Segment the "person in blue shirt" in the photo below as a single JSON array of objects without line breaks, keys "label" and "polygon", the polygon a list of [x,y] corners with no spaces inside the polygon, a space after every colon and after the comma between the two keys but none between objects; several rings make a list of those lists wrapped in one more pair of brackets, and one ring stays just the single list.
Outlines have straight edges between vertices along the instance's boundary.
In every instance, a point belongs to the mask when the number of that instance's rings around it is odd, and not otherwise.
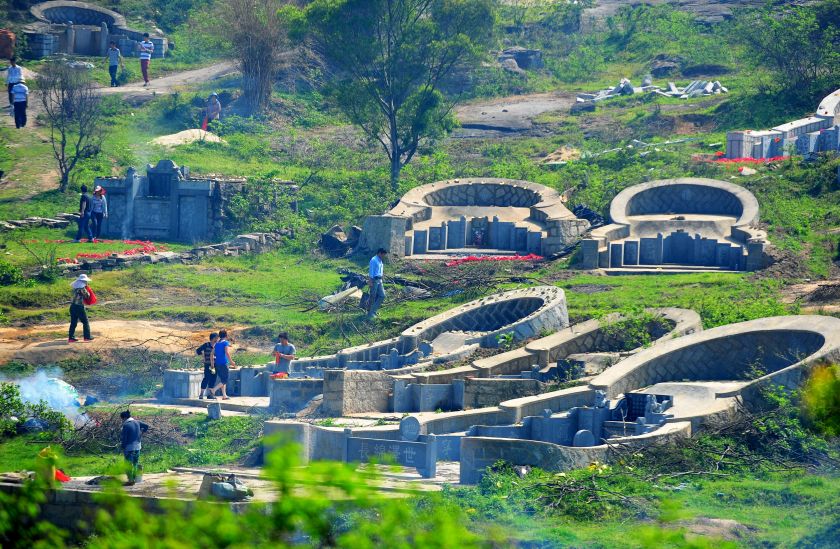
[{"label": "person in blue shirt", "polygon": [[369,265],[369,278],[368,282],[370,289],[370,301],[369,310],[367,316],[367,320],[373,320],[378,310],[386,297],[383,285],[384,263],[384,259],[388,252],[383,248],[379,248],[376,254],[371,259]]},{"label": "person in blue shirt", "polygon": [[219,331],[219,339],[214,346],[214,363],[218,380],[217,384],[212,390],[213,395],[219,389],[221,388],[222,400],[228,400],[229,398],[226,393],[226,386],[228,382],[230,366],[235,366],[235,363],[231,357],[230,352],[230,343],[227,339],[228,335],[225,329]]}]

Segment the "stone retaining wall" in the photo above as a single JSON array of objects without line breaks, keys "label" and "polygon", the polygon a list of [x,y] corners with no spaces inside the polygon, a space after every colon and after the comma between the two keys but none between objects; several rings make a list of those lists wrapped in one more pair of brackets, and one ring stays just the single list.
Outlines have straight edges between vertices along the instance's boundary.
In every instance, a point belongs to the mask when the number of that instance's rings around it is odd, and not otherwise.
[{"label": "stone retaining wall", "polygon": [[392,390],[393,379],[390,375],[381,372],[358,370],[328,370],[324,372],[322,412],[326,415],[336,417],[345,416],[349,414],[367,412],[387,412],[389,408],[389,396]]},{"label": "stone retaining wall", "polygon": [[528,379],[487,379],[471,378],[464,381],[464,388],[463,409],[480,408],[497,405],[501,402],[514,398],[536,395],[542,391],[543,384],[536,380]]},{"label": "stone retaining wall", "polygon": [[286,412],[297,412],[304,408],[314,397],[324,392],[324,381],[319,379],[272,379],[270,382],[270,401],[269,406],[273,411]]}]

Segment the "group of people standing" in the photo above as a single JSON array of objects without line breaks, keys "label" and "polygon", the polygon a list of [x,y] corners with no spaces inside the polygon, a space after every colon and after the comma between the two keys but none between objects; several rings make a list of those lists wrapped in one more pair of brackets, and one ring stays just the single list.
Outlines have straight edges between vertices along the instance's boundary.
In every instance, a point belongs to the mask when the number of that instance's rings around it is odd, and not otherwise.
[{"label": "group of people standing", "polygon": [[96,242],[100,237],[104,221],[108,216],[108,207],[104,188],[98,185],[94,187],[93,196],[87,195],[88,187],[82,184],[79,206],[78,230],[74,242],[79,243],[85,234],[90,242]]},{"label": "group of people standing", "polygon": [[[209,340],[196,349],[196,354],[202,356],[203,360],[204,372],[200,387],[199,399],[217,399],[217,391],[221,391],[221,400],[228,400],[227,387],[229,381],[230,367],[236,365],[231,356],[231,343],[229,339],[227,330],[222,330],[209,334]],[[290,343],[287,332],[281,332],[273,351],[275,362],[271,370],[273,374],[289,375],[291,362],[295,358],[296,349],[294,345]]]}]

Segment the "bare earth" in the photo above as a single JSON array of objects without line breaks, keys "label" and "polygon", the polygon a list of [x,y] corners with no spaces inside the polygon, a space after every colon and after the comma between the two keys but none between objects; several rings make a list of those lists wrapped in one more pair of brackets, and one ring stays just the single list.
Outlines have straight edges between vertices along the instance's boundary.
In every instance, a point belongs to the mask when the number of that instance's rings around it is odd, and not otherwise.
[{"label": "bare earth", "polygon": [[[143,347],[149,350],[177,353],[191,353],[205,340],[207,330],[190,324],[159,321],[137,321],[104,320],[90,322],[94,341],[87,343],[80,342],[72,344],[67,343],[68,323],[45,325],[22,328],[0,328],[0,364],[13,360],[36,364],[52,363],[86,353],[119,348]],[[75,337],[82,338],[81,325]]]},{"label": "bare earth", "polygon": [[113,88],[109,87],[103,87],[100,92],[104,95],[120,95],[130,102],[140,102],[152,99],[155,95],[172,93],[182,87],[195,84],[202,84],[234,73],[238,70],[232,61],[225,61],[197,69],[173,73],[161,78],[154,78],[154,64],[152,64],[150,75],[152,79],[148,87],[144,87],[142,82],[136,82],[123,86]]},{"label": "bare earth", "polygon": [[506,97],[461,105],[456,108],[456,115],[462,127],[456,134],[461,137],[485,137],[499,132],[503,133],[524,132],[533,129],[533,119],[546,112],[563,111],[568,111],[575,102],[575,93],[563,92],[565,93],[541,93]]}]

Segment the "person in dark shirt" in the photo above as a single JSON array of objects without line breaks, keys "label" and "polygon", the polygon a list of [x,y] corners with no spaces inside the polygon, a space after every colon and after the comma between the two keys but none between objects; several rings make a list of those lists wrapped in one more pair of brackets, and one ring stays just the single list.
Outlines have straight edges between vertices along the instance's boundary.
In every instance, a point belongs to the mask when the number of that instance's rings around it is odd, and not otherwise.
[{"label": "person in dark shirt", "polygon": [[215,361],[214,352],[214,347],[219,338],[217,333],[214,332],[209,335],[209,341],[201,345],[196,351],[198,355],[203,355],[204,372],[204,376],[201,383],[200,393],[198,398],[201,399],[205,396],[205,391],[208,399],[215,399],[215,395],[213,389],[216,383]]},{"label": "person in dark shirt", "polygon": [[128,472],[128,484],[132,486],[135,482],[139,468],[139,458],[142,445],[141,442],[142,434],[148,430],[149,425],[132,418],[129,410],[121,412],[120,416],[123,421],[121,433],[121,447],[123,451],[125,460],[129,463]]},{"label": "person in dark shirt", "polygon": [[84,232],[86,233],[89,241],[93,241],[94,235],[90,225],[92,208],[90,196],[87,193],[87,186],[82,184],[79,206],[79,210],[78,231],[74,242],[80,242]]}]

